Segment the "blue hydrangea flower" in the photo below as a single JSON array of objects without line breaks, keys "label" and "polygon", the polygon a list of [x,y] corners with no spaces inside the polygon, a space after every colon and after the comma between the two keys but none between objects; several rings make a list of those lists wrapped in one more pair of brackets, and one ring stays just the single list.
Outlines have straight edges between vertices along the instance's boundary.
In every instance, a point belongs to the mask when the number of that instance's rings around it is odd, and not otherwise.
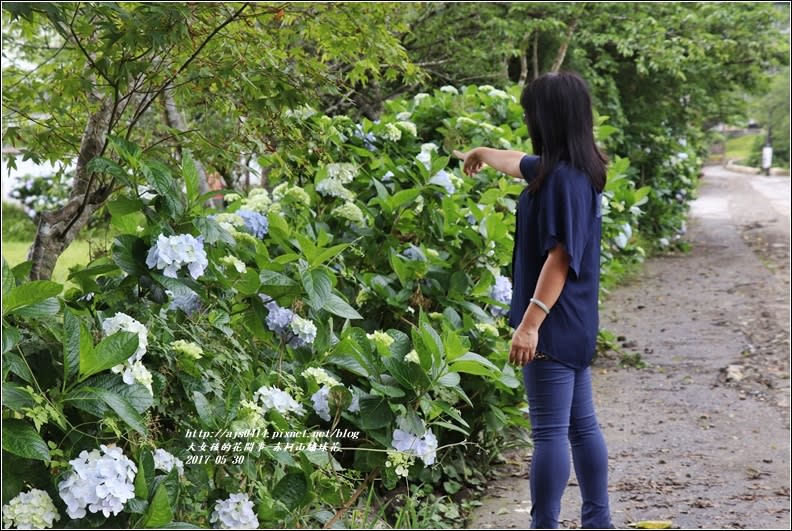
[{"label": "blue hydrangea flower", "polygon": [[426,258],[422,251],[417,247],[413,245],[410,246],[401,253],[410,260],[418,260],[425,261]]},{"label": "blue hydrangea flower", "polygon": [[168,290],[166,294],[173,297],[168,309],[172,311],[181,310],[187,315],[190,316],[201,309],[201,299],[194,291],[188,291],[184,292],[180,290],[178,293],[174,293]]},{"label": "blue hydrangea flower", "polygon": [[[512,284],[510,278],[500,275],[498,275],[490,293],[491,298],[498,302],[506,304],[510,304],[512,295]],[[491,314],[496,317],[508,314],[508,309],[493,305],[490,309]]]},{"label": "blue hydrangea flower", "polygon": [[171,278],[177,278],[177,271],[186,265],[193,279],[198,279],[203,273],[208,264],[208,260],[203,247],[203,237],[196,238],[188,234],[183,234],[167,237],[160,233],[156,244],[150,248],[145,264],[150,268],[162,270],[164,275]]},{"label": "blue hydrangea flower", "polygon": [[270,311],[266,319],[266,324],[270,330],[280,335],[284,334],[287,328],[295,315],[290,309],[281,307],[274,301],[270,301],[264,305]]},{"label": "blue hydrangea flower", "polygon": [[239,210],[235,213],[243,219],[245,230],[254,236],[259,239],[263,239],[268,232],[268,218],[262,214],[248,210]]},{"label": "blue hydrangea flower", "polygon": [[362,126],[356,123],[354,135],[359,138],[363,140],[364,145],[368,150],[373,151],[378,150],[374,143],[376,140],[376,136],[371,132],[364,134]]}]

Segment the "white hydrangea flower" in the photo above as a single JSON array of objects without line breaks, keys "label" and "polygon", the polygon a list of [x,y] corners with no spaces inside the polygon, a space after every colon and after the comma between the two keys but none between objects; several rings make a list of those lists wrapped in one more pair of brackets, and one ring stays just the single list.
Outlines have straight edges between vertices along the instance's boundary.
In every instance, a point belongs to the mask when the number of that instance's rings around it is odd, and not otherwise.
[{"label": "white hydrangea flower", "polygon": [[666,238],[660,238],[658,241],[659,245],[662,247],[667,247],[669,244],[669,240]]},{"label": "white hydrangea flower", "polygon": [[331,387],[327,385],[323,385],[320,389],[313,394],[311,398],[315,412],[325,421],[329,421],[331,420],[329,403],[328,398]]},{"label": "white hydrangea flower", "polygon": [[479,122],[465,116],[461,116],[457,118],[456,122],[456,126],[458,127],[462,124],[465,124],[477,126],[479,125]]},{"label": "white hydrangea flower", "polygon": [[160,233],[156,244],[149,251],[146,261],[148,267],[162,270],[164,275],[171,278],[177,278],[177,271],[186,265],[192,278],[197,279],[201,276],[208,265],[208,259],[203,247],[203,237],[196,238],[188,234],[183,234],[167,237]]},{"label": "white hydrangea flower", "polygon": [[419,106],[423,100],[429,97],[429,94],[425,93],[419,93],[414,96],[414,102],[415,106]]},{"label": "white hydrangea flower", "polygon": [[179,476],[184,476],[184,462],[164,449],[158,448],[155,451],[153,456],[155,469],[159,469],[168,473],[172,471],[174,467],[176,468]]},{"label": "white hydrangea flower", "polygon": [[349,201],[353,200],[356,196],[353,192],[345,188],[339,180],[332,178],[326,178],[316,184],[316,191],[325,196],[337,197]]},{"label": "white hydrangea flower", "polygon": [[310,367],[302,371],[302,376],[306,378],[312,376],[319,385],[329,385],[331,386],[340,384],[338,380],[328,374],[324,369],[316,367]]},{"label": "white hydrangea flower", "polygon": [[306,104],[301,106],[294,109],[287,109],[284,114],[287,117],[294,118],[298,120],[306,120],[318,112],[311,106]]},{"label": "white hydrangea flower", "polygon": [[420,366],[420,359],[418,354],[416,350],[414,349],[413,349],[405,355],[404,360],[404,361],[412,363],[419,364]]},{"label": "white hydrangea flower", "polygon": [[396,142],[400,140],[402,135],[402,131],[395,125],[391,123],[387,123],[385,127],[385,131],[383,135],[384,138],[392,142]]},{"label": "white hydrangea flower", "polygon": [[414,137],[418,136],[416,124],[408,120],[400,120],[395,124],[400,127],[404,130],[409,133]]},{"label": "white hydrangea flower", "polygon": [[[102,330],[105,337],[109,336],[119,331],[135,333],[138,335],[138,347],[133,355],[127,361],[129,364],[142,359],[147,349],[147,339],[148,331],[144,325],[130,316],[122,312],[117,312],[114,316],[103,320],[102,325]],[[113,372],[120,373],[123,369],[123,363],[112,367]]]},{"label": "white hydrangea flower", "polygon": [[347,202],[335,208],[331,212],[332,215],[345,219],[357,225],[365,225],[365,217],[361,209],[354,203],[350,202]]},{"label": "white hydrangea flower", "polygon": [[273,201],[281,202],[289,186],[289,182],[283,182],[273,188],[272,193],[272,197]]},{"label": "white hydrangea flower", "polygon": [[[437,446],[437,439],[430,429],[425,430],[424,435],[420,437],[404,429],[398,428],[394,430],[392,440],[392,447],[399,451],[411,453],[421,458],[426,465],[430,465],[435,462]],[[403,419],[399,418],[399,425],[402,425]]]},{"label": "white hydrangea flower", "polygon": [[67,512],[70,518],[76,519],[86,517],[86,509],[92,513],[102,512],[105,517],[119,514],[127,501],[135,497],[134,490],[134,481],[137,471],[135,463],[125,456],[119,447],[101,444],[99,450],[95,449],[90,452],[82,451],[78,457],[69,461],[72,466],[72,470],[64,481],[58,484],[59,494],[67,506]]},{"label": "white hydrangea flower", "polygon": [[448,193],[452,194],[456,192],[456,187],[452,181],[452,177],[449,173],[444,170],[441,170],[429,179],[429,183],[436,184],[445,188]]},{"label": "white hydrangea flower", "polygon": [[220,258],[220,262],[230,267],[233,267],[236,271],[240,273],[244,273],[247,271],[245,263],[235,256],[231,255],[227,255],[227,256]]},{"label": "white hydrangea flower", "polygon": [[360,407],[359,403],[360,397],[359,393],[352,387],[347,387],[352,394],[352,400],[350,404],[347,409],[350,412],[360,412]]},{"label": "white hydrangea flower", "polygon": [[14,526],[18,529],[44,529],[51,528],[56,520],[60,520],[60,516],[50,496],[46,491],[39,489],[33,489],[20,493],[9,501],[2,509],[2,517],[3,527],[7,529]]},{"label": "white hydrangea flower", "polygon": [[310,206],[311,202],[310,197],[304,189],[298,186],[292,186],[287,189],[283,195],[283,199],[288,200],[292,202],[297,205],[304,206]]},{"label": "white hydrangea flower", "polygon": [[214,509],[210,518],[210,521],[215,529],[258,529],[259,522],[253,508],[253,504],[246,493],[237,493],[230,495],[228,499],[216,501]]},{"label": "white hydrangea flower", "polygon": [[451,94],[455,95],[458,95],[459,93],[458,89],[456,87],[448,85],[444,85],[446,86],[442,86],[439,90],[442,92]]},{"label": "white hydrangea flower", "polygon": [[405,121],[409,121],[412,115],[412,113],[408,111],[404,111],[397,114],[396,115],[396,120],[401,122]]},{"label": "white hydrangea flower", "polygon": [[329,178],[337,179],[341,184],[350,184],[358,174],[358,168],[356,164],[352,163],[331,163],[326,166],[327,170],[327,174]]},{"label": "white hydrangea flower", "polygon": [[295,314],[290,323],[290,327],[295,336],[292,340],[292,346],[299,347],[312,344],[316,337],[317,329],[313,322],[300,316]]},{"label": "white hydrangea flower", "polygon": [[489,92],[497,89],[491,85],[481,85],[478,87],[480,91]]},{"label": "white hydrangea flower", "polygon": [[228,213],[224,212],[224,213],[215,214],[209,217],[218,223],[222,228],[228,232],[233,233],[240,227],[244,226],[244,221],[240,216],[235,213]]},{"label": "white hydrangea flower", "polygon": [[271,409],[275,409],[284,416],[290,412],[294,412],[298,414],[303,414],[304,410],[303,406],[293,399],[289,393],[275,387],[269,386],[262,386],[253,394],[253,401],[262,403],[264,413]]},{"label": "white hydrangea flower", "polygon": [[496,89],[492,88],[494,89],[488,91],[488,95],[491,97],[494,97],[502,99],[511,99],[513,100],[514,98],[506,92],[502,90]]},{"label": "white hydrangea flower", "polygon": [[131,364],[125,364],[122,376],[123,381],[128,385],[138,383],[146,387],[149,392],[153,396],[152,384],[153,380],[152,374],[148,370],[139,360]]},{"label": "white hydrangea flower", "polygon": [[416,160],[423,164],[427,169],[427,170],[431,170],[432,153],[438,151],[438,146],[433,143],[424,143],[421,147],[421,152],[416,156]]},{"label": "white hydrangea flower", "polygon": [[414,212],[415,214],[419,214],[422,212],[424,205],[424,200],[423,196],[418,196],[415,201]]}]

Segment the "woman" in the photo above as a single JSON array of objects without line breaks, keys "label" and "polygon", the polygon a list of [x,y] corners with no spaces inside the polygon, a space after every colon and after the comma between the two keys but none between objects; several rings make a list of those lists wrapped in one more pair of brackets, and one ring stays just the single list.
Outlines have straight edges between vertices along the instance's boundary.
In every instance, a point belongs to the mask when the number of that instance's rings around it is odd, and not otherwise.
[{"label": "woman", "polygon": [[577,74],[565,72],[542,75],[524,88],[521,99],[535,157],[518,151],[478,148],[453,154],[464,161],[463,168],[468,175],[477,173],[486,164],[503,173],[524,178],[528,183],[518,200],[513,261],[513,292],[509,320],[514,331],[509,357],[511,363],[522,367],[531,420],[534,449],[530,475],[532,528],[555,528],[558,524],[561,498],[570,474],[569,442],[583,501],[581,523],[584,528],[611,528],[607,483],[608,452],[597,421],[593,404],[590,365],[594,355],[598,328],[598,298],[601,230],[601,193],[605,185],[607,160],[594,142],[591,101],[587,85]]}]

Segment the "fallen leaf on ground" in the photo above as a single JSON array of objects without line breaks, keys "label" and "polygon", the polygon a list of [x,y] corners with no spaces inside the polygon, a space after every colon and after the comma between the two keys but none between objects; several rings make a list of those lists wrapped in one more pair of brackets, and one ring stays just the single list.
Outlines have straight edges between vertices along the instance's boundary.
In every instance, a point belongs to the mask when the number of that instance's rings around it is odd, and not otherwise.
[{"label": "fallen leaf on ground", "polygon": [[667,529],[671,528],[673,524],[671,520],[645,520],[627,524],[629,527],[641,529]]}]

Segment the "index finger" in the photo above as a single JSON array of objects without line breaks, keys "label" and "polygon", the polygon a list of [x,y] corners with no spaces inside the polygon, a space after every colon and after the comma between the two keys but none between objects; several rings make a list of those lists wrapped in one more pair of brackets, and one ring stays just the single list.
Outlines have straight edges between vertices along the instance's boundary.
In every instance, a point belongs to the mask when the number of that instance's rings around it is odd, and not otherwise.
[{"label": "index finger", "polygon": [[452,153],[455,157],[461,160],[465,160],[465,158],[466,154],[458,150],[453,150]]}]

